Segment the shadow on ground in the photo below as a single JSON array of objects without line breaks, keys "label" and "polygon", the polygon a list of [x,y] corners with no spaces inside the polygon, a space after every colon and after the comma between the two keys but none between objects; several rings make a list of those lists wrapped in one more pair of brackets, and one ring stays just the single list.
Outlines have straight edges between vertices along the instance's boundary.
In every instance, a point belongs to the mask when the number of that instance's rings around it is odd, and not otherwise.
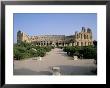
[{"label": "shadow on ground", "polygon": [[[60,67],[61,74],[64,75],[97,75],[97,71],[95,72],[94,72],[96,69],[96,67],[90,66],[86,67],[82,66],[69,66],[61,65],[63,66],[58,66],[56,67]],[[47,68],[47,71],[42,71],[36,72],[38,71],[31,71],[33,70],[22,68],[24,69],[14,69],[14,75],[52,75],[52,71],[50,71],[50,68],[52,68],[54,66],[51,66],[51,67],[50,66],[48,70]]]},{"label": "shadow on ground", "polygon": [[52,73],[48,71],[38,71],[40,72],[32,71],[33,70],[22,68],[24,69],[14,69],[14,75],[52,75]]},{"label": "shadow on ground", "polygon": [[97,75],[97,71],[95,74],[93,71],[96,70],[96,67],[90,66],[87,67],[83,66],[68,66],[62,65],[64,66],[59,66],[61,70],[61,74],[64,75]]}]

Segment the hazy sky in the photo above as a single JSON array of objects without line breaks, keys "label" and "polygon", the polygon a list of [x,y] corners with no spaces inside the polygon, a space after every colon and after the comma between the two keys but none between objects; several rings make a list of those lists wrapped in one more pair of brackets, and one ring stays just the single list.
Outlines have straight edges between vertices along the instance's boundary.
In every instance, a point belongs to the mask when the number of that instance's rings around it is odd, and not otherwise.
[{"label": "hazy sky", "polygon": [[18,41],[17,40],[17,31],[20,30],[23,32],[27,33],[29,35],[73,35],[75,32],[76,31],[80,32],[82,27],[88,28],[88,26],[91,30],[92,28],[93,38],[95,40],[97,40],[97,14],[93,13],[15,13],[14,16],[14,42]]}]

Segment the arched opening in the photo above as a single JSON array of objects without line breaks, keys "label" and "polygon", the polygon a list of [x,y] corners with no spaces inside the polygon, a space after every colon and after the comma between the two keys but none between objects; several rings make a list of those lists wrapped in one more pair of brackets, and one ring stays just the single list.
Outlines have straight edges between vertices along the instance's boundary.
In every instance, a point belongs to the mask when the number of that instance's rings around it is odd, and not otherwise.
[{"label": "arched opening", "polygon": [[81,40],[82,38],[82,33],[81,35]]},{"label": "arched opening", "polygon": [[83,46],[83,42],[81,42],[81,46]]},{"label": "arched opening", "polygon": [[84,39],[86,39],[86,35],[84,33]]}]

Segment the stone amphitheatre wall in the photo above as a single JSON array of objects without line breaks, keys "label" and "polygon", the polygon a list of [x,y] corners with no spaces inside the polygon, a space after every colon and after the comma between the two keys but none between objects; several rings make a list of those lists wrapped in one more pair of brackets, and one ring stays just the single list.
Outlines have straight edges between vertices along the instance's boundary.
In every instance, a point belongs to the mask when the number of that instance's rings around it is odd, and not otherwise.
[{"label": "stone amphitheatre wall", "polygon": [[44,35],[34,36],[30,36],[20,31],[17,32],[17,43],[21,42],[21,41],[29,43],[31,43],[42,46],[42,45],[45,46],[51,45],[56,46],[84,46],[93,45],[92,34],[92,32],[90,28],[85,29],[85,27],[82,27],[82,28],[81,32],[75,32],[75,35],[66,36],[64,35]]}]

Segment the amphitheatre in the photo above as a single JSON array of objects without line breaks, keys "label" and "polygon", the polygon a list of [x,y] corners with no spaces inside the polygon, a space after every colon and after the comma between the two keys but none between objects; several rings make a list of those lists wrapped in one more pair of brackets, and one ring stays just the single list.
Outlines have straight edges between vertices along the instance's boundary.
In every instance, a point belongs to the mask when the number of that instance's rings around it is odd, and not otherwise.
[{"label": "amphitheatre", "polygon": [[61,35],[38,35],[30,36],[27,34],[23,32],[19,31],[17,33],[17,43],[24,42],[26,43],[35,45],[35,47],[44,47],[51,46],[55,47],[48,52],[46,52],[45,56],[41,57],[41,59],[36,59],[36,57],[33,57],[21,60],[14,60],[14,75],[52,75],[52,68],[55,67],[60,69],[61,76],[62,75],[94,75],[98,74],[93,72],[95,69],[96,71],[97,66],[94,62],[94,58],[84,59],[85,58],[81,59],[80,60],[77,56],[78,59],[76,60],[73,59],[73,56],[68,56],[66,51],[65,53],[63,49],[65,47],[77,47],[90,46],[94,46],[93,41],[92,30],[89,28],[82,27],[81,31],[79,32],[75,32],[75,34],[69,36]]},{"label": "amphitheatre", "polygon": [[92,32],[90,28],[87,28],[87,29],[84,27],[83,26],[81,32],[77,33],[79,32],[75,32],[75,35],[66,36],[64,35],[46,35],[34,36],[30,36],[20,31],[18,31],[17,36],[17,42],[19,43],[21,41],[29,43],[31,43],[42,46],[42,45],[47,46],[48,45],[52,45],[56,47],[57,46],[84,46],[93,45],[92,36]]}]

